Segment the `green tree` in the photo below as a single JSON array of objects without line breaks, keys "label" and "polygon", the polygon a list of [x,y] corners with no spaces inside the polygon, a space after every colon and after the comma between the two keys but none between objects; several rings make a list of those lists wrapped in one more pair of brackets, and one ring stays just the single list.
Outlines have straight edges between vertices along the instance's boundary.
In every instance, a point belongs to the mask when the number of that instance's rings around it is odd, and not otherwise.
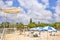
[{"label": "green tree", "polygon": [[35,23],[32,23],[28,24],[28,27],[33,28],[31,27],[36,27],[36,24]]},{"label": "green tree", "polygon": [[0,28],[3,28],[2,24],[0,24]]},{"label": "green tree", "polygon": [[17,27],[23,29],[24,28],[24,24],[23,23],[19,23],[19,27]]},{"label": "green tree", "polygon": [[6,22],[5,25],[6,28],[9,28],[9,22]]},{"label": "green tree", "polygon": [[54,25],[56,29],[60,29],[60,22],[55,22]]},{"label": "green tree", "polygon": [[9,28],[9,22],[2,22],[0,25],[0,27],[5,28],[3,27],[8,28]]},{"label": "green tree", "polygon": [[16,27],[15,24],[10,23],[9,26],[9,28],[13,28]]}]

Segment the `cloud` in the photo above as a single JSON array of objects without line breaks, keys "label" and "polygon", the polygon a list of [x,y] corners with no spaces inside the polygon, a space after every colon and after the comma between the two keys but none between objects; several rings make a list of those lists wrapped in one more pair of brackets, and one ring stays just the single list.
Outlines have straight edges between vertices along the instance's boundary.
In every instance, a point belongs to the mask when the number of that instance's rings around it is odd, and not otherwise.
[{"label": "cloud", "polygon": [[47,7],[49,4],[49,0],[42,0],[42,2],[44,2]]},{"label": "cloud", "polygon": [[25,24],[28,24],[30,20],[30,17],[25,14],[21,14],[19,15],[18,13],[18,18],[17,18],[19,23],[20,22],[21,22]]},{"label": "cloud", "polygon": [[57,5],[55,9],[56,13],[54,14],[55,20],[56,22],[60,22],[60,3],[59,5],[60,1],[60,0],[58,0],[57,3]]},{"label": "cloud", "polygon": [[[45,5],[42,4],[37,2],[37,0],[18,0],[20,4],[21,7],[18,7],[20,9],[21,12],[19,14],[17,14],[17,18],[18,20],[16,21],[21,22],[25,24],[28,24],[30,20],[31,17],[33,21],[37,23],[39,21],[41,22],[44,22],[44,23],[51,23],[52,20],[54,19],[52,18],[53,15],[52,15],[52,12],[44,9],[49,5],[49,3],[48,0],[42,0],[45,3]],[[7,16],[9,20],[11,18],[14,19],[14,16],[16,16],[16,15],[11,15],[9,14]],[[24,8],[28,9],[28,12],[27,13],[24,11]],[[7,7],[9,8],[8,6],[6,6],[6,9]],[[13,6],[12,8],[14,8]],[[9,6],[9,3],[8,3]],[[23,7],[25,7],[23,8]]]},{"label": "cloud", "polygon": [[[37,0],[28,0],[30,1],[26,0],[25,1],[23,0],[19,0],[21,1],[17,0],[20,2],[21,6],[23,6],[28,9],[29,9],[28,15],[26,14],[28,16],[32,18],[34,22],[35,20],[35,23],[37,19],[37,21],[42,20],[43,20],[42,23],[43,21],[48,22],[50,22],[48,20],[53,20],[52,19],[52,13],[49,11],[45,10],[47,4],[48,4],[48,0],[47,1],[47,3],[45,1],[46,5],[42,5],[42,4],[37,2]],[[48,21],[44,21],[46,20]]]},{"label": "cloud", "polygon": [[0,7],[4,6],[4,4],[2,0],[0,0]]},{"label": "cloud", "polygon": [[8,8],[7,7],[12,5],[13,2],[12,1],[8,1],[4,2],[1,0],[0,1],[0,8],[6,8],[4,7]]},{"label": "cloud", "polygon": [[12,6],[13,2],[14,1],[7,1],[5,2],[7,6]]},{"label": "cloud", "polygon": [[31,1],[33,0],[18,0],[21,6],[25,7],[26,8],[30,9],[30,7],[31,7],[33,2]]}]

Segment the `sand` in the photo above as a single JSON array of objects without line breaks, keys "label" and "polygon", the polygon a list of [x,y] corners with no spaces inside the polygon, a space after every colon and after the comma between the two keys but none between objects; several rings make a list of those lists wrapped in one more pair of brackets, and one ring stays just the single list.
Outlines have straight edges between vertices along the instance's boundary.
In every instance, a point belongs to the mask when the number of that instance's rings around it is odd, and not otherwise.
[{"label": "sand", "polygon": [[40,36],[38,37],[33,37],[24,35],[20,35],[16,33],[10,34],[6,34],[4,40],[60,40],[60,32],[59,30],[56,34],[56,36],[51,36],[50,37],[49,32],[47,36],[47,32],[42,32]]}]

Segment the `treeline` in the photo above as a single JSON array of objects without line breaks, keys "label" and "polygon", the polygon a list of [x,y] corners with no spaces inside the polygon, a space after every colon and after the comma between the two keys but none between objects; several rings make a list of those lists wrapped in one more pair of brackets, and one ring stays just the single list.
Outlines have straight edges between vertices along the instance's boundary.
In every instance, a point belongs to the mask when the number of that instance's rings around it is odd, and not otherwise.
[{"label": "treeline", "polygon": [[56,22],[51,24],[45,23],[40,23],[36,24],[34,23],[28,24],[28,27],[40,27],[49,26],[53,27],[57,29],[60,29],[60,22]]},{"label": "treeline", "polygon": [[30,21],[30,23],[26,25],[25,25],[22,23],[17,23],[15,24],[7,22],[3,22],[0,24],[0,28],[15,28],[13,27],[18,28],[24,29],[25,26],[30,27],[28,28],[39,27],[50,26],[51,26],[57,29],[60,29],[60,22],[56,22],[51,24],[47,23],[42,23],[38,22],[37,25],[34,21],[33,23],[31,18]]},{"label": "treeline", "polygon": [[[51,24],[45,23],[39,23],[37,24],[33,22],[26,25],[26,26],[30,28],[37,27],[42,27],[47,26],[51,26],[57,29],[60,29],[60,22],[56,22]],[[3,27],[8,28],[15,28],[13,27],[20,28],[24,28],[25,25],[22,23],[17,23],[15,24],[7,22],[3,22],[0,24],[0,28],[5,28]]]}]

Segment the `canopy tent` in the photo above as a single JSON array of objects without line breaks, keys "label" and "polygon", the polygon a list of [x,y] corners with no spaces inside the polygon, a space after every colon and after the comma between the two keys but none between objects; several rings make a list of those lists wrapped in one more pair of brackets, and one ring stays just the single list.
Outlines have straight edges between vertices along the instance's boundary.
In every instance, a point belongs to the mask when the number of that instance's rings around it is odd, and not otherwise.
[{"label": "canopy tent", "polygon": [[43,31],[44,30],[43,27],[38,27],[34,28],[31,28],[30,31]]},{"label": "canopy tent", "polygon": [[47,26],[43,27],[39,27],[29,29],[32,31],[49,31],[56,32],[58,31],[54,28],[50,26]]},{"label": "canopy tent", "polygon": [[30,31],[36,31],[38,29],[36,28],[31,28]]},{"label": "canopy tent", "polygon": [[56,32],[58,31],[54,28],[50,26],[47,26],[43,28],[45,31],[49,31]]},{"label": "canopy tent", "polygon": [[37,27],[36,29],[39,31],[44,31],[43,27]]}]

